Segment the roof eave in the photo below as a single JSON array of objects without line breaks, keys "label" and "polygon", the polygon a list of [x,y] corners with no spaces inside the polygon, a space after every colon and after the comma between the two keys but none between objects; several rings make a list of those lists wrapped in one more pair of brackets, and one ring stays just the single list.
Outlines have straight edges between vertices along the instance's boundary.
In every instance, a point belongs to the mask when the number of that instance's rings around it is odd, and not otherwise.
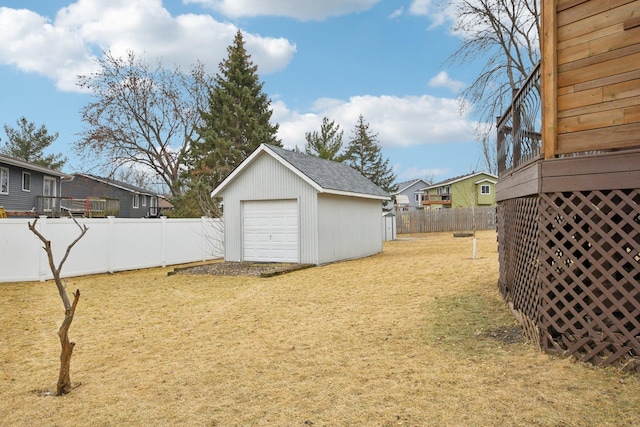
[{"label": "roof eave", "polygon": [[1,156],[0,161],[10,165],[33,171],[39,172],[47,175],[51,175],[56,176],[62,178],[66,178],[71,176],[71,175],[38,165],[18,159],[6,156]]},{"label": "roof eave", "polygon": [[350,192],[337,190],[325,189],[319,192],[326,194],[330,194],[344,196],[355,197],[385,201],[390,201],[392,197],[386,196],[370,194]]},{"label": "roof eave", "polygon": [[480,175],[486,175],[492,177],[493,177],[497,180],[498,177],[494,175],[487,172],[476,172],[474,173],[462,176],[456,179],[453,179],[449,181],[444,181],[424,188],[423,190],[437,188],[449,185]]},{"label": "roof eave", "polygon": [[82,176],[88,179],[91,179],[98,182],[117,188],[124,190],[131,193],[155,197],[158,197],[158,195],[154,193],[146,191],[139,191],[132,188],[128,188],[113,182],[108,181],[100,177],[79,173],[78,176]]}]

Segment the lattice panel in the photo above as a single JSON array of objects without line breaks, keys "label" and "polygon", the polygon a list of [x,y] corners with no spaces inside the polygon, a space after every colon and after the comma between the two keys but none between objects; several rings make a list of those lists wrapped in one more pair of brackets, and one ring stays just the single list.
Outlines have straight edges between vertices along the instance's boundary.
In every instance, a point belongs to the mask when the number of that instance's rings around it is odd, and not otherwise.
[{"label": "lattice panel", "polygon": [[538,273],[539,267],[538,259],[539,249],[538,211],[539,203],[538,197],[526,197],[515,199],[510,199],[498,204],[498,234],[500,269],[499,286],[502,297],[525,319],[520,319],[523,324],[525,334],[528,339],[539,345],[539,329],[534,325],[538,324],[540,303]]},{"label": "lattice panel", "polygon": [[616,365],[631,370],[640,370],[640,190],[609,190],[542,194],[540,201],[540,271],[541,291],[540,324],[542,331],[542,344],[544,350],[573,355],[581,360],[604,365]]}]

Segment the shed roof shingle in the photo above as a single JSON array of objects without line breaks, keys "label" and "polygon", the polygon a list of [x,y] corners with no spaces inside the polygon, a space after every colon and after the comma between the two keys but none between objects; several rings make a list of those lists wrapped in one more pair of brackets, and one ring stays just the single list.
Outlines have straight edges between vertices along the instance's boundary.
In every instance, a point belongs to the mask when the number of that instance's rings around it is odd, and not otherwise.
[{"label": "shed roof shingle", "polygon": [[276,146],[268,146],[267,148],[275,153],[324,189],[353,193],[366,194],[386,197],[387,193],[357,171],[345,163],[341,163],[287,150]]}]

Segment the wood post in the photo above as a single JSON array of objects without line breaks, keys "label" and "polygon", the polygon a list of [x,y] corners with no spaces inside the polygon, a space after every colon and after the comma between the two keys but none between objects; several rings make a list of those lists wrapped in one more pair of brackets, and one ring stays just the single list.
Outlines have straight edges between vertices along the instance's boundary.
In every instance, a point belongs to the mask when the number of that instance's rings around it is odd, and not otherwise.
[{"label": "wood post", "polygon": [[556,8],[557,0],[545,0],[541,1],[542,15],[541,52],[542,50],[541,71],[542,101],[542,152],[545,159],[550,159],[555,157],[557,146],[557,17]]}]

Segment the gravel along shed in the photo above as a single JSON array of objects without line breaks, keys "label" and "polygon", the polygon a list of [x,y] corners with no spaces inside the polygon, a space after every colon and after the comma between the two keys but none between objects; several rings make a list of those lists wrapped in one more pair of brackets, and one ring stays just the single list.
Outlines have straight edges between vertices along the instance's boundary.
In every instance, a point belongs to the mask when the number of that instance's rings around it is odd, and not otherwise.
[{"label": "gravel along shed", "polygon": [[212,193],[212,197],[222,197],[223,204],[225,261],[284,262],[319,264],[368,256],[382,251],[383,237],[381,222],[383,202],[390,199],[388,194],[359,173],[346,164],[330,161],[268,145],[262,144],[221,183]]}]

